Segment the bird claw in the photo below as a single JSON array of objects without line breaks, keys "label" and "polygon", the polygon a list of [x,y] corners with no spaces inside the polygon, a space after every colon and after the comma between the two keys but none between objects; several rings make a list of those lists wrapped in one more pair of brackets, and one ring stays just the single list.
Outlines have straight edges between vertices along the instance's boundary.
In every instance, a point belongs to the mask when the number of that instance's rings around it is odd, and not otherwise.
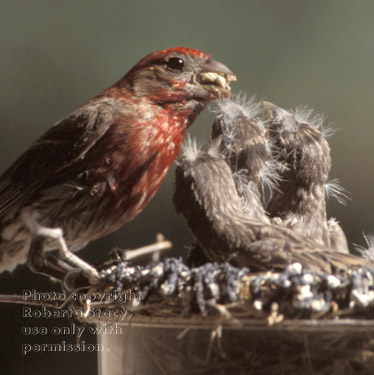
[{"label": "bird claw", "polygon": [[[37,214],[32,211],[31,207],[27,207],[21,212],[21,217],[31,232],[36,238],[33,240],[34,244],[34,251],[30,251],[28,258],[28,264],[33,271],[39,273],[44,273],[56,278],[56,273],[51,270],[61,268],[61,263],[55,268],[57,261],[47,261],[53,258],[44,253],[44,247],[45,239],[41,242],[37,239],[43,237],[55,240],[57,246],[59,251],[59,260],[63,260],[65,275],[69,270],[70,265],[81,269],[85,276],[91,284],[96,284],[100,278],[96,269],[73,253],[69,249],[63,236],[63,230],[60,228],[50,228],[40,225],[36,219]],[[61,280],[61,274],[57,278]]]}]

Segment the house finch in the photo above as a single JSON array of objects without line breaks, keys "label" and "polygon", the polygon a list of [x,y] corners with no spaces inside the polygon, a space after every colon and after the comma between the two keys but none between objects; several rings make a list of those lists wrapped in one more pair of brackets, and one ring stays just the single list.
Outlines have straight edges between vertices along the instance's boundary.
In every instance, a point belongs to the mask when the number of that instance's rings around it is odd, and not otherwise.
[{"label": "house finch", "polygon": [[331,273],[337,269],[345,269],[369,266],[373,267],[374,263],[353,255],[340,253],[319,244],[283,226],[265,223],[247,218],[242,209],[242,204],[232,177],[232,172],[224,160],[215,157],[214,153],[203,152],[194,147],[189,147],[184,153],[176,169],[176,188],[174,196],[174,204],[178,212],[182,213],[205,255],[210,261],[221,262],[228,262],[235,266],[249,266],[252,271],[275,270],[283,270],[289,263],[298,262],[307,269]]},{"label": "house finch", "polygon": [[97,276],[94,269],[82,261],[67,248],[76,249],[93,240],[111,233],[133,219],[147,204],[155,194],[178,153],[187,130],[201,110],[211,101],[221,96],[229,96],[229,82],[236,79],[233,73],[224,65],[212,59],[210,55],[197,50],[182,47],[158,51],[148,55],[138,62],[121,80],[92,98],[89,102],[60,121],[50,129],[38,140],[1,176],[0,184],[0,271],[14,269],[17,264],[26,262],[35,271],[57,276],[58,267],[45,251],[60,249],[60,255],[76,266],[81,267],[93,278]]},{"label": "house finch", "polygon": [[348,245],[343,231],[335,219],[327,220],[326,209],[326,192],[325,188],[331,166],[330,148],[321,130],[323,118],[317,116],[313,117],[311,111],[306,109],[300,109],[295,112],[290,112],[282,109],[269,102],[264,102],[265,108],[267,112],[269,123],[268,135],[274,144],[277,161],[283,166],[280,174],[281,178],[278,187],[273,193],[272,197],[266,208],[268,213],[274,220],[311,239],[320,244],[344,253],[348,253]]}]

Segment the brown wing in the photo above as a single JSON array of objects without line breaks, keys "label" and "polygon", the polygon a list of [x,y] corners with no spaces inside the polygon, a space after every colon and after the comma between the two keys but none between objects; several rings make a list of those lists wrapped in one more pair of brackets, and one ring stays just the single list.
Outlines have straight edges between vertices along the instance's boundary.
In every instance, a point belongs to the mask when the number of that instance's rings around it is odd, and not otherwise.
[{"label": "brown wing", "polygon": [[29,197],[53,175],[58,176],[66,168],[78,160],[83,158],[91,148],[106,132],[112,123],[113,104],[111,100],[92,101],[75,111],[52,127],[25,152],[0,178],[0,217],[6,214],[12,207],[19,205]]}]

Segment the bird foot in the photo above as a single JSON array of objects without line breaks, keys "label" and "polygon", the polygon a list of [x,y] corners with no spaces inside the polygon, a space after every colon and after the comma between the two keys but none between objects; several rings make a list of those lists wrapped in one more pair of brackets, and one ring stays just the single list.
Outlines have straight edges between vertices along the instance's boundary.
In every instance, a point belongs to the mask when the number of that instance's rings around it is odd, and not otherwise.
[{"label": "bird foot", "polygon": [[[22,212],[21,217],[32,233],[37,237],[41,237],[53,239],[55,240],[58,247],[60,260],[64,261],[64,263],[70,264],[82,270],[86,278],[93,284],[97,283],[100,277],[96,269],[73,253],[69,249],[63,236],[63,230],[60,228],[50,228],[40,225],[37,220],[35,212],[32,212],[31,207],[27,207]],[[39,244],[39,250],[34,252],[34,256],[37,252],[39,256],[39,260],[35,260],[33,256],[31,256],[31,249],[28,258],[28,263],[34,271],[40,272],[40,266],[44,270],[48,267],[45,261],[46,259],[51,260],[52,256],[44,255],[43,248],[44,240],[43,244]],[[44,258],[41,264],[40,258]],[[40,263],[38,266],[34,263]],[[69,271],[69,265],[66,270]]]}]

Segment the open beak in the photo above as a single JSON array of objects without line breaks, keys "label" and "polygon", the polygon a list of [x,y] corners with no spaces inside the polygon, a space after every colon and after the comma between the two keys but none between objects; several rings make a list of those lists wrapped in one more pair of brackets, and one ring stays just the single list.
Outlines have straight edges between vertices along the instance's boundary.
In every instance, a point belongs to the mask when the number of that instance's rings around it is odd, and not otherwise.
[{"label": "open beak", "polygon": [[204,97],[211,100],[216,99],[222,97],[229,97],[231,94],[230,82],[236,81],[236,77],[233,72],[220,62],[210,59],[206,63],[202,65],[196,77],[196,83],[198,83],[199,88],[196,93],[203,99]]}]

